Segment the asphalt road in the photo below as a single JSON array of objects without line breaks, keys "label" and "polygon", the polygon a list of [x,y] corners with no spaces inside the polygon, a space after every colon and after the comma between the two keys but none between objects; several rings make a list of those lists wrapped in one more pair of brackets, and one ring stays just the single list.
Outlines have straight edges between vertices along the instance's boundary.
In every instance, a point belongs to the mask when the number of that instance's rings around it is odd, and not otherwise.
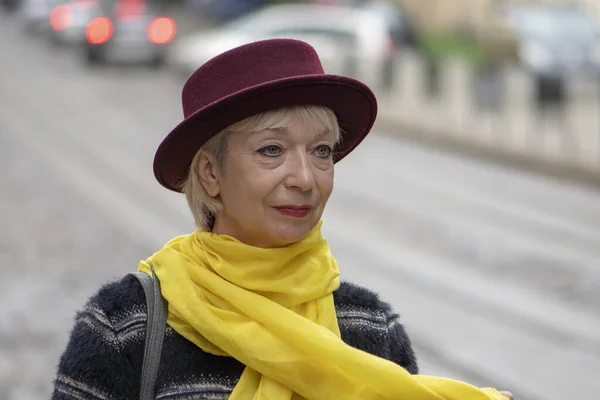
[{"label": "asphalt road", "polygon": [[[342,269],[343,278],[375,289],[400,312],[420,358],[422,373],[442,375],[515,392],[518,400],[598,400],[600,389],[600,192],[408,144],[376,132],[354,154],[338,165],[335,193],[326,212],[324,229]],[[181,78],[167,72],[134,67],[86,70],[75,51],[56,49],[40,38],[25,36],[16,21],[0,15],[0,259],[3,275],[0,281],[0,400],[35,400],[48,398],[57,360],[64,347],[75,311],[104,282],[135,270],[138,263],[172,237],[192,230],[192,220],[182,197],[165,191],[154,180],[151,170],[153,152],[164,135],[179,122]]]}]

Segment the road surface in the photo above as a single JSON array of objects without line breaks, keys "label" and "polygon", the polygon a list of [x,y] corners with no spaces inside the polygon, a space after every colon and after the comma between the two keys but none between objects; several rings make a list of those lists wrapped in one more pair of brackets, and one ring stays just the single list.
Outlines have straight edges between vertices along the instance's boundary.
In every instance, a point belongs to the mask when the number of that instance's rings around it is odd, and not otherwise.
[{"label": "road surface", "polygon": [[[515,392],[518,400],[598,400],[600,390],[600,192],[408,144],[375,131],[352,156],[338,164],[335,193],[326,211],[324,229],[341,266],[343,278],[371,287],[400,312],[417,351],[423,373],[447,376]],[[0,400],[40,400],[48,397],[58,357],[63,350],[75,311],[101,284],[136,269],[138,260],[145,258],[173,236],[191,231],[193,223],[182,196],[167,192],[154,181],[151,168],[153,153],[162,137],[181,120],[180,99],[181,78],[168,72],[133,67],[87,70],[76,51],[52,48],[43,38],[25,36],[16,20],[0,15],[0,260],[3,276],[0,282]]]}]

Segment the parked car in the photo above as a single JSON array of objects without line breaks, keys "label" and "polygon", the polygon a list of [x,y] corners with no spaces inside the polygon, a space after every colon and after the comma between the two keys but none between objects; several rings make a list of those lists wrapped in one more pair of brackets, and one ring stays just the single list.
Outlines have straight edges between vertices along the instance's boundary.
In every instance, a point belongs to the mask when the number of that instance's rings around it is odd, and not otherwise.
[{"label": "parked car", "polygon": [[21,0],[0,0],[0,8],[1,8],[6,11],[12,12],[16,11],[21,4]]},{"label": "parked car", "polygon": [[264,5],[265,0],[187,0],[187,6],[196,11],[204,13],[211,19],[221,22],[229,21],[242,16],[250,12],[255,10]]},{"label": "parked car", "polygon": [[50,35],[53,42],[57,44],[80,45],[85,42],[85,32],[87,24],[94,18],[102,15],[101,0],[63,0],[63,2],[57,5],[52,11],[50,15]]},{"label": "parked car", "polygon": [[347,0],[340,3],[346,5],[372,11],[381,15],[387,25],[390,37],[395,45],[398,49],[406,47],[417,47],[417,36],[416,28],[407,15],[397,2],[386,0]]},{"label": "parked car", "polygon": [[22,3],[19,9],[19,13],[23,21],[26,30],[31,33],[36,32],[44,32],[50,29],[49,19],[51,13],[58,4],[60,4],[60,0],[22,0]]},{"label": "parked car", "polygon": [[252,41],[270,38],[282,37],[303,40],[313,45],[321,57],[327,71],[333,73],[345,73],[356,76],[358,67],[368,66],[380,71],[393,58],[395,49],[383,16],[379,13],[372,10],[349,7],[308,4],[283,4],[266,7],[240,18],[212,31],[201,31],[179,40],[173,47],[170,60],[175,67],[188,74],[213,57],[229,49]]},{"label": "parked car", "polygon": [[[560,104],[565,98],[565,80],[572,75],[600,75],[600,28],[592,13],[582,6],[571,4],[545,3],[534,4],[520,4],[501,5],[496,8],[487,25],[483,28],[478,37],[484,56],[485,63],[481,69],[481,80],[478,86],[498,88],[491,91],[486,89],[486,96],[493,104],[500,105],[503,99],[502,67],[506,65],[519,66],[534,77],[536,102],[542,108],[549,104]],[[478,105],[486,102],[478,98]]]},{"label": "parked car", "polygon": [[600,30],[597,22],[590,13],[581,7],[558,5],[539,5],[534,5],[515,7],[510,8],[510,20],[519,40],[519,51],[521,62],[530,70],[537,74],[552,77],[560,77],[570,74],[595,74],[600,73]]},{"label": "parked car", "polygon": [[91,66],[112,62],[141,63],[149,64],[157,67],[162,65],[166,56],[167,48],[176,35],[176,24],[173,19],[158,12],[155,6],[141,0],[105,0],[100,3],[100,14],[89,21],[85,28],[85,41],[83,47],[84,60]]},{"label": "parked car", "polygon": [[597,22],[587,10],[578,6],[551,4],[546,5],[538,4],[518,7],[512,7],[509,11],[510,21],[517,35],[519,56],[521,64],[535,76],[537,84],[537,99],[540,104],[551,102],[561,102],[565,96],[564,89],[564,80],[571,75],[600,75],[600,30]]}]

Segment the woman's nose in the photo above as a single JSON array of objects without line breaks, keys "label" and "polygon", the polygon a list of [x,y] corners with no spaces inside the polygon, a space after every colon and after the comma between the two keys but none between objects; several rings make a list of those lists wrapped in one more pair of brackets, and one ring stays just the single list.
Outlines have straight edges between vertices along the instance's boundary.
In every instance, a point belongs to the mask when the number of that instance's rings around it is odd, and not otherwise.
[{"label": "woman's nose", "polygon": [[299,189],[303,191],[311,190],[315,185],[315,180],[313,166],[310,161],[309,155],[303,152],[302,154],[294,154],[293,157],[288,157],[289,164],[288,167],[289,168],[285,184],[287,188],[294,189]]}]

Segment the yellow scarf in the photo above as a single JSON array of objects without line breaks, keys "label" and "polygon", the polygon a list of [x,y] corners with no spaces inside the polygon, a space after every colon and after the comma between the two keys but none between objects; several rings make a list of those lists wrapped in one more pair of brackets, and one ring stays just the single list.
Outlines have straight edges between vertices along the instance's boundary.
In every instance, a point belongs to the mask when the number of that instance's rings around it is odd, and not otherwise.
[{"label": "yellow scarf", "polygon": [[147,260],[140,262],[138,270],[150,273],[150,262],[161,283],[162,293],[168,303],[168,324],[181,335],[209,353],[234,357],[247,366],[229,399],[235,400],[295,400],[303,398],[313,400],[352,399],[363,400],[440,399],[465,400],[482,399],[506,400],[494,389],[480,389],[462,382],[430,376],[414,376],[394,363],[351,347],[341,341],[332,294],[340,285],[338,266],[322,234],[320,222],[305,238],[285,248],[262,249],[246,245],[232,237],[205,232],[197,232],[175,238]]}]

